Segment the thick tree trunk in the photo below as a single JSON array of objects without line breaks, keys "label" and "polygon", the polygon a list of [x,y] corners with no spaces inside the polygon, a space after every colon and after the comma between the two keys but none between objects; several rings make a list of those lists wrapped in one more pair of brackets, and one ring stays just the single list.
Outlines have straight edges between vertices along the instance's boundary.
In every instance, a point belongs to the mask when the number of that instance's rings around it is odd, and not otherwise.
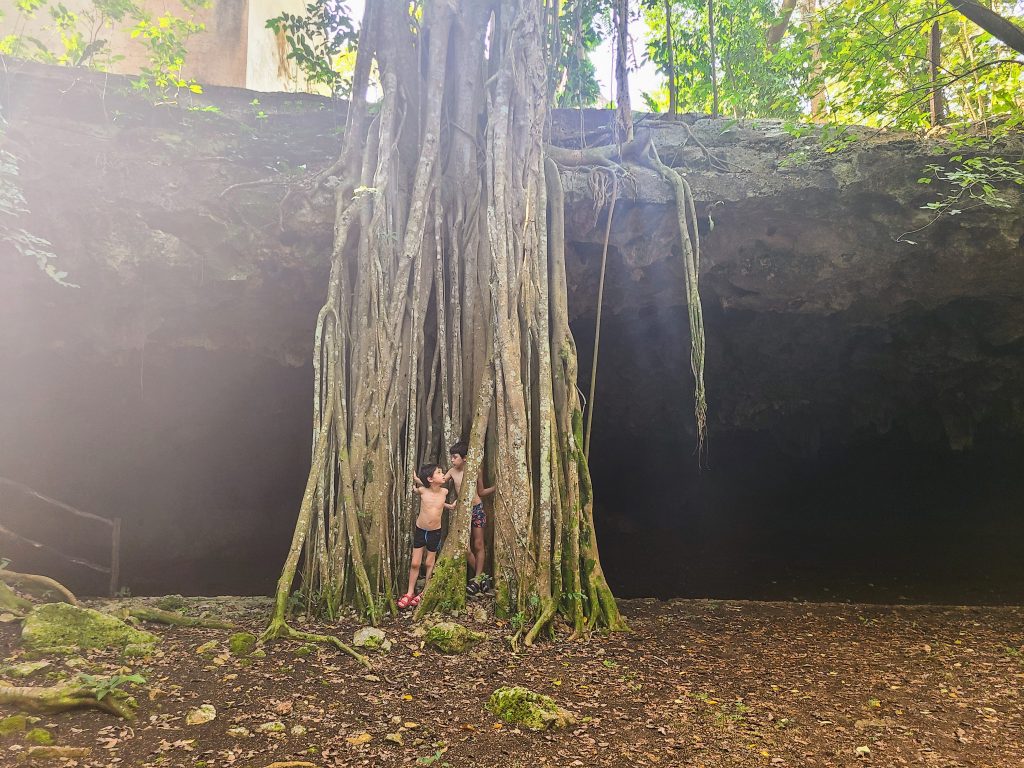
[{"label": "thick tree trunk", "polygon": [[[288,597],[298,573],[308,610],[334,616],[342,604],[354,605],[373,622],[395,606],[394,587],[408,567],[412,527],[418,510],[409,483],[418,465],[443,460],[450,440],[468,437],[469,447],[462,488],[433,576],[422,596],[418,612],[459,611],[465,605],[466,561],[473,490],[485,464],[494,476],[494,570],[499,614],[522,617],[525,643],[552,632],[554,618],[561,614],[572,633],[625,628],[600,564],[593,523],[592,490],[583,448],[576,351],[568,325],[562,186],[556,158],[545,154],[549,84],[544,43],[559,45],[557,34],[544,26],[557,20],[558,6],[530,0],[442,0],[424,6],[421,20],[403,0],[370,0],[361,34],[355,75],[363,85],[374,59],[384,93],[372,119],[361,86],[355,88],[344,146],[334,169],[338,174],[335,238],[327,299],[316,324],[313,458],[296,528],[278,586],[274,616],[265,636],[326,641],[366,662],[336,638],[298,633],[287,624]],[[572,155],[570,161],[617,166],[623,155],[600,149]],[[620,73],[624,76],[626,2],[620,0]],[[628,89],[623,81],[618,94],[628,120]]]}]

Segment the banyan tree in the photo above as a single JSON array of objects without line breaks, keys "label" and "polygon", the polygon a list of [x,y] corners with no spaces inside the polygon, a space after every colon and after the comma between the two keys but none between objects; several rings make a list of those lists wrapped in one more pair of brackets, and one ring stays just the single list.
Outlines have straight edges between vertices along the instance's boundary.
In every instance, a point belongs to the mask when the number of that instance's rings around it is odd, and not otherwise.
[{"label": "banyan tree", "polygon": [[[703,430],[703,330],[696,293],[697,253],[695,218],[684,179],[660,162],[649,138],[621,135],[607,146],[578,150],[547,147],[548,109],[558,78],[551,63],[561,61],[560,0],[426,0],[422,5],[402,0],[368,0],[362,20],[347,125],[339,158],[320,178],[335,190],[336,216],[330,278],[315,330],[312,462],[291,546],[277,588],[275,613],[267,636],[289,634],[286,613],[296,576],[308,610],[327,616],[352,605],[374,623],[390,610],[407,567],[416,508],[411,479],[418,465],[443,459],[451,442],[469,439],[464,488],[473,488],[481,470],[495,487],[493,565],[498,615],[521,616],[526,643],[551,630],[558,616],[573,633],[625,627],[602,569],[594,531],[591,481],[583,449],[583,414],[577,386],[577,353],[568,322],[562,182],[566,173],[586,173],[607,198],[636,163],[655,168],[676,191],[691,322],[698,425]],[[449,532],[418,612],[456,611],[464,606],[471,494],[463,493],[450,517]],[[377,84],[373,103],[366,99],[371,76]]]}]

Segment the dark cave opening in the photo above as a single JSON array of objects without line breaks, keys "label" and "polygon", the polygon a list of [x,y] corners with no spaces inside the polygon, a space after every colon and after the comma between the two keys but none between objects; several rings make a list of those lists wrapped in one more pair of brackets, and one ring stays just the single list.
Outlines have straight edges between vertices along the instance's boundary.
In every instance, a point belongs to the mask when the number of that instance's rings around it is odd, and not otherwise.
[{"label": "dark cave opening", "polygon": [[[604,319],[592,457],[598,538],[608,578],[619,597],[686,597],[954,603],[1018,603],[1024,600],[1024,521],[1022,351],[1013,326],[1015,299],[960,300],[937,307],[908,306],[879,317],[863,307],[832,314],[755,311],[726,306],[711,274],[704,291],[708,338],[709,448],[707,466],[698,472],[692,421],[692,389],[685,308],[645,294],[647,284],[622,271],[608,285],[614,300]],[[104,328],[91,304],[79,315],[56,313],[44,324],[24,309],[0,385],[0,473],[89,512],[124,518],[123,583],[134,594],[269,594],[284,558],[309,460],[311,369],[305,360],[276,358],[232,343],[186,346],[150,341],[144,350],[100,351],[66,329]],[[108,538],[0,487],[3,523],[20,533],[101,563],[110,555]],[[16,569],[48,573],[84,594],[103,594],[107,580],[42,551],[5,541],[2,553]],[[287,338],[310,339],[315,299],[263,309],[259,328],[284,328]],[[573,328],[580,349],[581,391],[587,390],[593,339],[593,318],[578,306]],[[673,277],[658,262],[647,269],[664,283]],[[206,314],[191,319],[195,327],[220,327]]]},{"label": "dark cave opening", "polygon": [[[882,333],[827,319],[724,311],[705,293],[710,415],[707,466],[697,469],[686,314],[684,307],[650,308],[628,315],[604,315],[591,458],[596,504],[595,519],[605,572],[618,596],[971,604],[1018,603],[1024,598],[1024,578],[1018,565],[1024,558],[1024,476],[1018,471],[1024,456],[1024,440],[1005,431],[994,419],[972,426],[967,447],[950,448],[956,424],[938,411],[952,387],[967,401],[980,396],[954,374],[936,382],[934,365],[910,371],[903,361],[916,358],[900,343],[908,328],[930,325],[920,316]],[[587,392],[594,335],[592,317],[578,319],[573,326],[580,352],[581,390]],[[954,321],[967,325],[979,313],[967,306]],[[872,401],[885,415],[864,423]]]}]

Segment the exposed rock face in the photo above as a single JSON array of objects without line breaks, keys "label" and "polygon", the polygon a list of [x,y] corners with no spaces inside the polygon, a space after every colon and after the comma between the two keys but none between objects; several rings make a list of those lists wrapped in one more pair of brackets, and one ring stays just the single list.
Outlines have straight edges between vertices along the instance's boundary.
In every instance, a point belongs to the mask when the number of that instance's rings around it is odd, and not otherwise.
[{"label": "exposed rock face", "polygon": [[[0,78],[6,133],[1,146],[15,158],[29,210],[18,225],[48,241],[77,290],[53,284],[32,261],[0,244],[0,473],[93,512],[126,518],[126,578],[134,590],[268,591],[284,551],[308,465],[311,328],[323,296],[334,211],[329,194],[308,192],[301,182],[331,162],[338,149],[344,107],[316,97],[260,94],[259,115],[246,91],[211,88],[194,106],[216,103],[219,113],[145,104],[128,94],[123,80],[11,62]],[[701,538],[723,557],[772,558],[722,531],[744,521],[777,529],[806,506],[791,496],[815,478],[879,472],[864,456],[893,467],[898,498],[911,497],[916,486],[947,499],[942,482],[981,482],[1024,446],[1024,206],[1018,191],[1008,212],[980,207],[911,235],[917,246],[894,241],[929,221],[921,207],[937,190],[917,184],[931,147],[901,135],[864,136],[848,149],[826,155],[815,137],[793,138],[772,120],[748,125],[688,117],[681,124],[646,120],[664,161],[681,168],[716,224],[702,239],[701,277],[707,328],[711,470],[697,476],[693,450],[690,379],[681,268],[668,189],[651,174],[639,172],[621,188],[611,235],[593,453],[603,547],[614,565],[620,543]],[[587,373],[606,210],[596,211],[584,172],[566,175],[570,309]],[[4,495],[22,533],[49,541],[67,529],[67,521]],[[553,139],[566,147],[579,143],[579,115],[557,115]],[[102,534],[85,528],[73,534],[91,556],[103,559]],[[585,114],[587,143],[599,140],[606,114]],[[52,565],[48,572],[81,584],[81,570]],[[625,547],[610,577],[631,571]],[[712,170],[701,143],[731,170]],[[685,489],[661,489],[682,470]],[[776,516],[749,512],[775,504]],[[723,519],[715,533],[700,521]],[[1018,484],[1004,498],[1024,497]]]}]

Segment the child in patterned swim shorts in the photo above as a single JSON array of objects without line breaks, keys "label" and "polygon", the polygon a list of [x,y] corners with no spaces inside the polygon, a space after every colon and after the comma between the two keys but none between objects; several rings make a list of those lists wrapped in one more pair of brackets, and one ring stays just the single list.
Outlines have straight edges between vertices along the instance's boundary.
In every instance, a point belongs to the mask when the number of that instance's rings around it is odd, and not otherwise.
[{"label": "child in patterned swim shorts", "polygon": [[[490,588],[493,583],[490,578],[483,573],[485,558],[485,549],[484,532],[486,524],[486,514],[482,499],[494,493],[496,487],[484,488],[483,483],[483,472],[478,474],[472,509],[470,548],[467,554],[467,563],[476,576],[467,585],[468,594],[473,595]],[[451,466],[446,475],[454,481],[456,493],[460,492],[465,470],[465,465],[468,448],[466,441],[459,441],[450,447]]]}]

